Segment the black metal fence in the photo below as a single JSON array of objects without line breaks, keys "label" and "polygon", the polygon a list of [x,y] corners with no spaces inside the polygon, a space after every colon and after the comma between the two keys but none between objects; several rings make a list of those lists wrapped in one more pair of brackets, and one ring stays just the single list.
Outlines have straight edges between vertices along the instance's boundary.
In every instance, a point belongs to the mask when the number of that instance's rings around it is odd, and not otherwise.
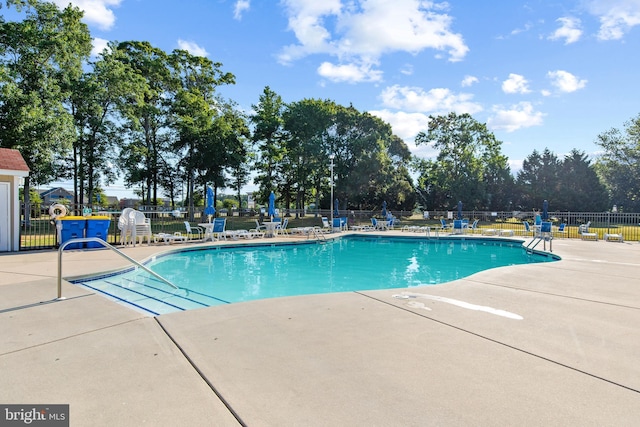
[{"label": "black metal fence", "polygon": [[[562,237],[579,238],[579,225],[589,224],[590,232],[598,233],[599,237],[603,239],[604,234],[623,234],[625,241],[640,241],[640,213],[598,212],[569,212],[549,212],[550,220],[557,226],[564,222],[567,226]],[[59,241],[56,212],[48,206],[42,207],[34,205],[26,219],[22,217],[20,232],[20,250],[52,249],[58,246]],[[192,215],[189,211],[145,208],[143,212],[150,221],[153,233],[162,233],[187,232],[183,221],[189,221],[192,225],[209,220],[199,207]],[[504,212],[462,211],[463,216],[471,221],[478,219],[480,228],[505,229],[514,230],[516,235],[525,235],[524,220],[532,224],[534,220],[534,212]],[[440,219],[451,220],[457,216],[457,211],[431,211],[427,212],[405,211],[390,211],[399,221],[399,227],[406,225],[425,225],[436,227],[440,224]],[[227,216],[227,230],[255,228],[256,220],[261,222],[265,214],[259,210],[255,211],[243,211],[219,212],[218,215]],[[290,219],[290,227],[316,225],[322,226],[321,216],[331,217],[331,210],[308,210],[301,212],[294,210],[285,210],[280,213]],[[381,218],[381,211],[351,210],[339,210],[334,216],[347,217],[349,225],[371,224],[371,217]],[[92,214],[110,218],[107,241],[113,244],[119,243],[120,231],[117,224],[122,211],[93,211]],[[81,214],[84,209],[78,208],[74,211]]]}]

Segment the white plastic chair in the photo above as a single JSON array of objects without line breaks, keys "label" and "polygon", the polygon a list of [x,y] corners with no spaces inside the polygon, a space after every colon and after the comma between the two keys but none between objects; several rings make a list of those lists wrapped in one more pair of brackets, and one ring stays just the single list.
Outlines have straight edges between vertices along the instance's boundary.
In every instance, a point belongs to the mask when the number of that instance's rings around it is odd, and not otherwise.
[{"label": "white plastic chair", "polygon": [[288,228],[287,230],[288,222],[288,218],[285,218],[281,223],[276,226],[276,229],[277,233],[281,233],[285,235],[289,235],[290,234]]},{"label": "white plastic chair", "polygon": [[256,226],[255,230],[259,232],[266,232],[266,227],[265,225],[261,225],[258,219],[255,219],[256,225]]},{"label": "white plastic chair", "polygon": [[188,221],[184,221],[185,229],[186,229],[187,239],[195,239],[190,236],[197,235],[197,240],[202,240],[205,236],[205,232],[203,228],[198,226],[191,226],[191,225]]},{"label": "white plastic chair", "polygon": [[472,225],[467,227],[467,231],[472,234],[475,234],[478,227],[479,220],[477,219],[475,219],[472,224]]},{"label": "white plastic chair", "polygon": [[329,224],[329,219],[326,217],[321,217],[321,219],[323,227],[318,229],[323,233],[328,233],[332,232],[332,227],[330,223]]},{"label": "white plastic chair", "polygon": [[126,208],[122,211],[118,221],[118,228],[120,231],[120,244],[125,245],[129,242],[134,243],[132,239],[133,237],[133,232],[132,228],[130,224],[130,220],[129,215],[134,209],[130,208]]},{"label": "white plastic chair", "polygon": [[144,213],[134,210],[129,213],[130,226],[132,229],[132,238],[133,244],[135,247],[137,240],[141,245],[146,237],[147,240],[147,244],[150,244],[152,239],[151,224],[149,219],[145,217]]}]

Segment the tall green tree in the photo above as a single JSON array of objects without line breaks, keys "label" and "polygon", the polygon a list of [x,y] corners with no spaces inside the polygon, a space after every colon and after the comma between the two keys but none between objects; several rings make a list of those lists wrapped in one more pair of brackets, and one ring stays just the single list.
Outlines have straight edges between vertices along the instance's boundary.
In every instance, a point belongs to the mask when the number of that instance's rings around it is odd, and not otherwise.
[{"label": "tall green tree", "polygon": [[232,102],[226,102],[222,117],[223,121],[223,125],[220,129],[220,136],[226,149],[225,155],[226,159],[225,171],[228,176],[225,185],[235,190],[239,208],[242,208],[242,197],[241,192],[243,187],[249,183],[250,175],[250,162],[252,158],[252,154],[250,150],[250,143],[251,133],[249,127],[249,119],[246,114],[240,111],[236,104]]},{"label": "tall green tree", "polygon": [[[239,173],[248,159],[246,142],[250,135],[246,117],[233,102],[219,100],[215,115],[212,119],[207,131],[203,133],[204,139],[201,146],[202,155],[196,165],[204,184],[209,183],[213,184],[214,196],[217,197],[218,189],[226,187],[235,180],[227,178],[232,174]],[[236,177],[234,187],[237,191],[237,183],[241,177]]]},{"label": "tall green tree", "polygon": [[547,148],[546,148],[541,154],[535,149],[523,162],[522,168],[518,173],[516,181],[517,189],[519,196],[517,207],[522,210],[541,210],[545,199],[550,203],[554,200],[560,200],[560,180],[561,162],[556,155]]},{"label": "tall green tree", "polygon": [[517,192],[519,196],[516,207],[522,210],[541,210],[545,199],[549,204],[549,209],[553,211],[604,211],[608,205],[608,198],[606,190],[599,178],[594,167],[584,152],[574,149],[561,160],[547,148],[540,154],[536,149],[524,160],[522,169],[517,175]]},{"label": "tall green tree", "polygon": [[176,202],[179,196],[183,196],[183,189],[186,181],[184,172],[179,166],[180,157],[172,153],[164,153],[160,158],[160,171],[159,175],[160,179],[160,185],[164,190],[165,194],[169,199],[172,209],[176,208]]},{"label": "tall green tree", "polygon": [[[72,116],[64,107],[64,101],[69,97],[70,85],[82,72],[82,65],[89,55],[91,48],[91,39],[87,26],[81,22],[82,12],[77,8],[70,6],[61,11],[52,2],[32,1],[6,1],[8,7],[15,6],[25,15],[22,21],[9,22],[0,16],[0,146],[19,149],[31,170],[31,174],[25,181],[25,195],[29,194],[30,183],[43,184],[65,175],[64,171],[58,168],[59,160],[67,154],[75,137]],[[28,196],[24,203],[29,204]]]},{"label": "tall green tree", "polygon": [[266,86],[259,98],[258,104],[252,106],[255,113],[250,117],[250,121],[253,126],[252,141],[256,149],[254,168],[256,175],[253,182],[259,186],[257,200],[263,203],[267,203],[270,192],[276,189],[280,184],[282,163],[285,158],[286,149],[283,133],[283,114],[285,105],[281,97],[267,86]]},{"label": "tall green tree", "polygon": [[284,128],[286,132],[286,155],[283,160],[283,180],[285,184],[282,192],[285,205],[289,207],[292,194],[286,190],[290,189],[294,190],[297,213],[302,211],[310,194],[319,192],[323,181],[328,175],[326,171],[328,155],[331,151],[329,136],[329,132],[333,125],[337,106],[334,102],[314,99],[304,99],[299,101],[288,104],[283,114]]},{"label": "tall green tree", "polygon": [[560,185],[558,197],[551,206],[553,210],[594,211],[604,211],[610,206],[608,193],[606,188],[598,176],[595,167],[584,152],[574,149],[562,161],[561,169],[558,177]]},{"label": "tall green tree", "polygon": [[610,193],[612,203],[625,211],[634,212],[640,211],[640,114],[625,122],[623,130],[613,128],[598,135],[595,143],[601,147],[604,151],[596,161],[596,171]]},{"label": "tall green tree", "polygon": [[339,208],[344,210],[349,208],[374,209],[381,206],[383,201],[387,201],[389,208],[402,209],[411,209],[415,202],[415,192],[406,165],[410,158],[409,149],[401,139],[392,133],[391,127],[378,118],[366,113],[359,112],[353,106],[345,107],[328,100],[306,99],[287,105],[283,115],[286,140],[283,173],[285,185],[282,193],[286,204],[287,186],[295,190],[297,207],[302,208],[310,197],[315,197],[316,205],[328,208],[330,204],[331,185],[330,156],[334,155],[334,195],[338,200]]},{"label": "tall green tree", "polygon": [[415,202],[415,192],[407,166],[411,158],[410,151],[404,142],[392,132],[391,126],[372,114],[360,112],[351,106],[347,107],[339,106],[336,113],[335,128],[331,133],[330,149],[336,156],[336,193],[339,199],[351,206],[363,209],[372,209],[381,208],[382,203],[386,202],[389,209],[412,209]]},{"label": "tall green tree", "polygon": [[[427,144],[439,152],[435,160],[417,159],[414,166],[419,173],[419,191],[431,209],[453,209],[461,200],[465,209],[504,209],[509,207],[506,197],[499,198],[495,196],[502,186],[509,184],[507,158],[501,152],[501,144],[483,123],[478,122],[469,114],[458,115],[452,112],[445,116],[430,117],[427,131],[419,133],[416,138],[416,145]],[[503,206],[497,204],[498,199]]]},{"label": "tall green tree", "polygon": [[[217,161],[215,156],[221,151],[214,145],[219,142],[212,130],[214,126],[214,120],[218,115],[222,107],[216,96],[216,88],[222,84],[235,84],[235,75],[221,70],[222,64],[213,62],[207,58],[195,56],[184,50],[174,50],[169,57],[169,62],[173,78],[176,83],[174,92],[171,97],[172,126],[177,133],[177,138],[174,142],[173,148],[182,152],[183,156],[181,163],[187,174],[187,189],[191,216],[194,211],[194,193],[196,178],[203,187],[203,195],[206,181],[212,171],[219,170],[215,166],[210,167],[204,162]],[[219,185],[219,176],[213,176],[214,186]]]},{"label": "tall green tree", "polygon": [[141,97],[143,80],[120,60],[121,52],[111,49],[102,53],[92,65],[94,70],[86,73],[72,85],[72,93],[69,99],[69,105],[73,114],[77,137],[73,145],[74,181],[74,189],[76,193],[76,200],[83,202],[84,194],[88,196],[88,203],[94,199],[94,190],[100,187],[102,183],[109,184],[116,178],[114,165],[120,164],[117,154],[122,142],[121,117],[122,106]]},{"label": "tall green tree", "polygon": [[[120,60],[130,68],[132,73],[140,77],[141,81],[139,89],[141,96],[132,97],[122,105],[122,114],[125,119],[126,142],[121,153],[125,182],[130,185],[142,184],[146,189],[146,202],[152,205],[157,205],[158,191],[159,187],[164,187],[170,194],[175,193],[170,181],[161,178],[161,173],[171,173],[167,166],[171,160],[162,156],[170,156],[171,129],[169,127],[169,104],[167,95],[174,87],[175,82],[172,78],[168,60],[168,54],[147,42],[127,41],[118,44],[116,50],[121,53]],[[169,189],[162,183],[169,184]]]}]

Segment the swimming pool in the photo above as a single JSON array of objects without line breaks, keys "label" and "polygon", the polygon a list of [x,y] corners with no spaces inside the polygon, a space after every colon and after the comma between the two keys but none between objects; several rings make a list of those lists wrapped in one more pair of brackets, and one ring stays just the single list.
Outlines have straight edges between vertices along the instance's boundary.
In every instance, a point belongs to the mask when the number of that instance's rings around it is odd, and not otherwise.
[{"label": "swimming pool", "polygon": [[552,261],[560,258],[548,254],[528,253],[522,248],[521,241],[496,239],[425,239],[373,236],[345,236],[325,243],[219,246],[179,251],[155,258],[147,266],[182,289],[177,292],[142,270],[92,279],[73,281],[150,313],[157,314],[209,306],[276,297],[309,294],[411,287],[443,283],[469,276],[480,271],[503,266]]}]

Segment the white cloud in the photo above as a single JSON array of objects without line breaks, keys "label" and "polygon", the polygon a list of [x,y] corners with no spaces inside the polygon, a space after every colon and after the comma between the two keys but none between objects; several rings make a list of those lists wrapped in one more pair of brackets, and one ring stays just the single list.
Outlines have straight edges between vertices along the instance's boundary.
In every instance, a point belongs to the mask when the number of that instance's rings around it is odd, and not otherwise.
[{"label": "white cloud", "polygon": [[410,64],[405,64],[400,70],[401,73],[405,75],[413,75],[414,71],[414,69],[412,65]]},{"label": "white cloud", "polygon": [[517,174],[523,167],[523,159],[509,159],[507,162],[513,175],[517,175]]},{"label": "white cloud", "polygon": [[434,153],[433,149],[426,145],[415,146],[415,138],[419,132],[427,129],[429,120],[428,115],[421,113],[394,112],[385,109],[376,111],[369,111],[369,113],[380,118],[391,125],[394,134],[403,139],[412,153],[421,157],[432,157]]},{"label": "white cloud", "polygon": [[369,111],[369,113],[378,117],[392,125],[395,134],[405,140],[410,139],[414,139],[419,132],[427,129],[428,121],[428,115],[420,113],[393,112],[389,110],[385,109],[383,110],[373,111]]},{"label": "white cloud", "polygon": [[583,88],[586,86],[587,80],[581,80],[572,74],[566,71],[560,70],[552,71],[547,73],[547,77],[551,80],[552,85],[556,87],[560,92],[567,93],[573,92]]},{"label": "white cloud", "polygon": [[318,68],[318,74],[323,77],[334,82],[341,82],[354,83],[367,81],[372,82],[382,81],[382,71],[373,69],[368,65],[344,64],[346,65],[335,65],[328,62],[323,62]]},{"label": "white cloud", "polygon": [[588,7],[590,12],[599,18],[601,26],[598,35],[599,40],[613,40],[620,39],[633,27],[640,24],[640,1],[636,0],[589,0]]},{"label": "white cloud", "polygon": [[502,86],[502,90],[506,93],[512,94],[516,93],[525,94],[530,92],[530,89],[528,87],[528,82],[523,76],[518,74],[510,73],[507,80],[503,81]]},{"label": "white cloud", "polygon": [[203,57],[207,57],[209,55],[207,51],[202,47],[191,41],[187,41],[180,39],[177,42],[179,49],[188,51],[191,55]]},{"label": "white cloud", "polygon": [[523,28],[517,28],[511,31],[510,35],[516,35],[522,33],[527,32],[533,28],[533,24],[527,22]]},{"label": "white cloud", "polygon": [[94,24],[103,30],[107,30],[111,29],[115,22],[115,16],[111,8],[119,6],[122,0],[52,0],[61,9],[66,7],[70,4],[77,7],[84,12],[84,20],[89,24]]},{"label": "white cloud", "polygon": [[323,26],[323,17],[326,16],[340,15],[341,9],[341,4],[340,0],[330,0],[322,1],[306,0],[302,1],[290,0],[284,0],[283,3],[289,16],[289,29],[294,32],[299,44],[285,47],[279,58],[281,62],[288,63],[310,54],[330,52],[335,49],[331,40],[331,33]]},{"label": "white cloud", "polygon": [[573,43],[578,41],[582,35],[583,32],[580,28],[581,21],[579,19],[571,17],[561,17],[555,21],[560,22],[561,26],[551,35],[550,34],[549,39],[554,40],[564,39],[565,45]]},{"label": "white cloud", "polygon": [[109,41],[101,38],[93,38],[92,40],[92,44],[93,46],[91,52],[91,56],[94,57],[98,57],[107,46]]},{"label": "white cloud", "polygon": [[479,103],[472,102],[473,95],[465,93],[455,94],[448,89],[444,88],[437,88],[426,91],[418,87],[403,87],[398,85],[394,85],[383,90],[380,96],[385,107],[415,112],[442,114],[453,112],[460,114],[466,113],[473,114],[482,111],[482,107]]},{"label": "white cloud", "polygon": [[461,83],[461,86],[464,87],[468,87],[476,83],[478,83],[479,79],[474,76],[469,75],[465,76]]},{"label": "white cloud", "polygon": [[288,63],[312,54],[326,54],[337,57],[340,63],[346,64],[351,62],[364,65],[377,64],[382,55],[393,52],[407,52],[416,54],[426,49],[431,49],[441,52],[447,52],[450,61],[458,61],[464,58],[468,50],[461,35],[451,31],[452,19],[445,11],[446,3],[437,3],[429,1],[405,0],[388,1],[376,0],[356,0],[343,3],[339,0],[282,0],[289,23],[289,29],[295,33],[298,43],[284,47],[279,57],[280,62]]},{"label": "white cloud", "polygon": [[237,0],[234,7],[234,19],[239,20],[242,18],[242,14],[246,11],[250,9],[250,0]]},{"label": "white cloud", "polygon": [[521,102],[506,109],[499,106],[493,107],[494,115],[487,120],[487,126],[492,129],[499,130],[504,130],[507,132],[512,132],[518,129],[541,125],[545,114],[539,111],[535,111],[531,103],[527,102]]}]

